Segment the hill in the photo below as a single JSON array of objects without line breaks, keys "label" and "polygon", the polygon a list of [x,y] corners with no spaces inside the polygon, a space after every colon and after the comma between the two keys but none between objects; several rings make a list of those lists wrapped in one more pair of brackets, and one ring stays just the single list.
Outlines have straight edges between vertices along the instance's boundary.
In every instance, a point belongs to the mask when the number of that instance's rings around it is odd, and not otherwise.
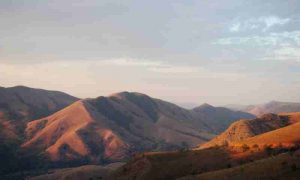
[{"label": "hill", "polygon": [[129,157],[133,153],[152,150],[159,151],[191,147],[207,141],[213,136],[209,131],[210,128],[202,121],[189,111],[167,102],[152,98],[146,95],[138,93],[121,92],[107,97],[99,97],[95,99],[87,99],[78,101],[58,112],[50,116],[28,123],[26,130],[27,140],[22,147],[26,149],[32,149],[39,150],[40,153],[44,152],[49,155],[50,159],[57,162],[67,162],[72,161],[102,163],[113,162],[123,160]]},{"label": "hill", "polygon": [[[288,152],[292,154],[300,148],[300,133],[299,135],[300,122],[292,122],[294,123],[284,127],[243,140],[232,143],[227,146],[212,147],[198,150],[179,152],[151,153],[145,153],[138,156],[112,174],[112,178],[121,180],[130,179],[173,179],[199,174],[195,177],[202,177],[201,175],[207,172],[213,172],[219,170],[230,171],[231,168],[239,169],[234,171],[237,178],[244,173],[237,173],[238,170],[244,169],[242,165],[253,162],[258,162],[260,165],[260,160],[266,159],[269,162],[266,158],[276,156],[281,154],[283,155]],[[299,159],[299,155],[286,159],[286,163],[290,160],[297,164],[292,168],[298,170]],[[257,169],[252,172],[252,177],[258,177],[262,175],[262,170]],[[292,113],[287,115],[291,118],[289,119],[297,120],[299,113]],[[289,164],[284,164],[281,172],[278,173],[284,173],[286,169],[290,169]],[[286,176],[283,174],[283,177],[294,177],[294,172],[288,171],[286,172],[290,173]],[[273,171],[278,168],[276,164],[283,162],[279,161],[269,168],[274,168]],[[212,180],[222,176],[214,176],[214,173],[211,173]],[[252,170],[257,164],[252,166]]]},{"label": "hill", "polygon": [[38,89],[31,88],[23,86],[17,86],[13,87],[7,88],[0,87],[0,108],[2,115],[6,118],[10,120],[31,120],[45,116],[49,115],[65,107],[78,100],[78,98],[72,96],[62,92],[57,91],[53,91]]},{"label": "hill", "polygon": [[195,176],[191,176],[180,178],[178,179],[182,180],[198,180],[196,179],[203,180],[228,180],[251,179],[277,179],[281,180],[288,179],[300,179],[300,153],[298,150],[295,154],[290,154],[286,153],[260,160],[243,165],[232,168],[228,168],[216,171],[209,172],[205,173]]},{"label": "hill", "polygon": [[255,116],[251,114],[245,112],[239,111],[230,110],[230,109],[222,107],[215,107],[208,104],[204,104],[200,106],[193,109],[191,110],[196,113],[199,118],[204,119],[208,126],[212,128],[214,133],[219,134],[229,127],[229,125],[236,121],[240,119],[251,119],[255,118]]},{"label": "hill", "polygon": [[123,165],[123,163],[114,163],[106,166],[94,165],[88,165],[72,168],[57,169],[53,170],[49,170],[47,174],[34,177],[33,177],[29,179],[36,180],[65,180],[69,179],[76,180],[82,180],[97,179],[101,179],[103,180],[108,179],[109,174],[114,170],[119,167]]},{"label": "hill", "polygon": [[49,115],[65,107],[78,100],[79,99],[69,95],[62,92],[56,91],[51,91],[31,88],[23,86],[15,86],[17,87],[4,88],[0,86],[0,132],[2,140],[7,139],[17,139],[22,133],[25,128],[25,124],[29,121],[38,118]]},{"label": "hill", "polygon": [[[36,157],[29,155],[25,155],[21,152],[20,145],[24,140],[24,133],[26,126],[26,124],[35,118],[41,118],[57,111],[65,107],[78,100],[79,99],[62,92],[37,89],[21,86],[8,88],[0,87],[0,157],[1,161],[0,166],[0,174],[16,171],[29,168],[33,165],[37,165]],[[28,162],[32,163],[27,164]]]},{"label": "hill", "polygon": [[224,132],[210,141],[200,146],[200,148],[204,148],[211,147],[218,145],[218,146],[227,145],[233,142],[240,141],[257,135],[284,127],[300,120],[298,116],[299,113],[291,113],[289,114],[282,114],[278,115],[274,114],[266,114],[258,118],[250,120],[242,120],[235,122]]}]

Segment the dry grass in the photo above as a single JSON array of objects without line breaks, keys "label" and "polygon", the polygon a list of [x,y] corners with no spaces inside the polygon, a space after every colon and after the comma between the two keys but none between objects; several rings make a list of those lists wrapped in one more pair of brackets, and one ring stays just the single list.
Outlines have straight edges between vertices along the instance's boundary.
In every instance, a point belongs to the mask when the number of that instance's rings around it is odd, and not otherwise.
[{"label": "dry grass", "polygon": [[205,180],[224,180],[255,179],[300,179],[300,154],[299,152],[292,155],[288,153],[281,154],[277,156],[264,159],[240,166],[232,168],[215,171],[201,174],[196,176],[192,176],[181,178],[179,180],[194,180],[198,179]]}]

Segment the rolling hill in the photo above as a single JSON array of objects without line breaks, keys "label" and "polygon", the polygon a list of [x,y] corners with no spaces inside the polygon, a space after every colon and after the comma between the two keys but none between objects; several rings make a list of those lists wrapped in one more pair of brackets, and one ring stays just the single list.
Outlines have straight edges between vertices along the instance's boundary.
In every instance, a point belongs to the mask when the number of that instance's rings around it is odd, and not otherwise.
[{"label": "rolling hill", "polygon": [[209,132],[210,128],[202,121],[189,111],[167,102],[152,98],[146,95],[138,93],[121,92],[107,97],[99,97],[95,99],[87,99],[78,101],[58,112],[50,116],[28,123],[26,130],[27,140],[22,147],[26,149],[37,149],[48,154],[52,161],[70,161],[79,160],[99,163],[112,162],[126,159],[131,154],[137,152],[153,150],[168,150],[191,147],[209,140],[214,135]]},{"label": "rolling hill", "polygon": [[2,140],[9,139],[18,139],[18,136],[22,135],[22,133],[25,128],[26,123],[37,118],[49,115],[65,107],[78,100],[79,99],[69,95],[62,92],[56,91],[51,91],[31,88],[23,86],[15,86],[17,87],[4,88],[0,86],[0,132]]},{"label": "rolling hill", "polygon": [[222,170],[208,172],[195,176],[189,176],[178,179],[181,180],[228,180],[251,179],[277,179],[281,180],[290,179],[295,179],[295,180],[300,178],[300,151],[295,152],[297,153],[292,154],[284,153],[286,154],[281,154],[264,159],[253,162],[243,165],[231,168],[222,169]]},{"label": "rolling hill", "polygon": [[201,145],[200,148],[206,148],[216,146],[216,145],[221,146],[244,140],[251,137],[265,133],[271,131],[284,127],[297,122],[300,121],[300,113],[283,113],[278,115],[274,114],[266,114],[258,118],[250,120],[242,120],[235,122],[224,132],[210,141],[206,143]]},{"label": "rolling hill", "polygon": [[[299,113],[283,114],[287,116],[293,123],[283,127],[243,140],[232,143],[226,146],[219,146],[202,149],[196,149],[191,151],[177,152],[151,153],[145,153],[138,156],[116,171],[111,175],[112,179],[124,180],[135,179],[174,179],[186,177],[185,179],[216,179],[222,178],[222,175],[232,175],[235,177],[246,177],[245,173],[251,173],[251,177],[264,177],[263,170],[271,169],[277,173],[278,177],[299,177],[299,163],[300,135],[299,131],[300,127],[299,117]],[[293,163],[292,171],[289,162]],[[250,169],[244,170],[245,174],[240,171],[246,168]],[[268,173],[268,177],[272,179],[272,175]],[[254,168],[262,166],[262,170],[258,168]],[[265,159],[271,157],[273,159]],[[280,170],[276,172],[276,168]],[[273,161],[274,156],[276,160]],[[286,155],[288,153],[292,155]],[[284,157],[282,162],[282,156]],[[243,165],[249,163],[249,165]]]},{"label": "rolling hill", "polygon": [[40,118],[51,114],[69,105],[78,100],[79,99],[62,92],[37,89],[21,86],[8,88],[0,87],[0,160],[1,158],[0,167],[0,175],[5,173],[22,170],[27,168],[31,168],[32,165],[37,164],[36,157],[29,155],[24,155],[20,147],[20,146],[24,140],[26,124],[35,118]]},{"label": "rolling hill", "polygon": [[205,103],[206,104],[204,104],[193,109],[191,110],[196,113],[199,118],[204,119],[208,126],[212,128],[214,133],[219,134],[229,127],[232,123],[243,118],[244,119],[251,119],[255,118],[255,116],[251,114],[245,112],[239,111],[230,110],[230,109],[222,107],[215,107]]},{"label": "rolling hill", "polygon": [[53,91],[38,89],[31,88],[23,86],[16,86],[14,87],[6,88],[0,87],[0,108],[2,115],[6,118],[10,120],[31,120],[39,118],[45,116],[49,115],[65,107],[78,100],[78,98],[74,97],[62,92],[57,91]]}]

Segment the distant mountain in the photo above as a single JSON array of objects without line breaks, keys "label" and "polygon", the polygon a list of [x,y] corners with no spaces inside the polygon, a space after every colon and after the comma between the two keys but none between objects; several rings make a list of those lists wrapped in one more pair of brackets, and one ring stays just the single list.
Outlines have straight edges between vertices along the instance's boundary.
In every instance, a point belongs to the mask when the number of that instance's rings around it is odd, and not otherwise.
[{"label": "distant mountain", "polygon": [[234,123],[224,132],[210,141],[206,143],[201,145],[200,147],[203,148],[213,147],[217,145],[220,146],[244,140],[248,138],[281,128],[287,126],[296,122],[300,121],[300,113],[289,113],[287,114],[278,114],[280,115],[272,114],[266,114],[258,118],[250,120],[241,120]]},{"label": "distant mountain", "polygon": [[202,119],[206,122],[208,126],[212,128],[214,133],[218,134],[222,132],[232,123],[240,119],[251,119],[255,118],[255,116],[251,114],[245,112],[239,111],[230,110],[230,109],[222,107],[215,107],[205,103],[205,104],[202,105],[191,110],[196,113],[198,117]]},{"label": "distant mountain", "polygon": [[276,113],[274,114],[285,112],[299,112],[300,110],[300,103],[292,102],[286,102],[272,101],[267,103],[258,105],[251,105],[247,106],[243,105],[229,105],[225,106],[227,107],[234,110],[238,110],[250,113],[257,116],[260,116],[264,114],[271,113]]},{"label": "distant mountain", "polygon": [[106,97],[99,97],[95,99],[87,99],[79,101],[52,115],[29,123],[26,130],[28,140],[23,145],[24,148],[31,149],[37,149],[48,154],[52,161],[60,161],[64,162],[71,161],[85,161],[102,163],[123,160],[133,153],[142,151],[165,150],[173,150],[183,148],[192,147],[200,143],[203,143],[212,138],[213,134],[209,132],[211,128],[206,125],[205,121],[195,116],[195,113],[170,103],[157,99],[152,98],[144,94],[136,93],[123,92]]}]

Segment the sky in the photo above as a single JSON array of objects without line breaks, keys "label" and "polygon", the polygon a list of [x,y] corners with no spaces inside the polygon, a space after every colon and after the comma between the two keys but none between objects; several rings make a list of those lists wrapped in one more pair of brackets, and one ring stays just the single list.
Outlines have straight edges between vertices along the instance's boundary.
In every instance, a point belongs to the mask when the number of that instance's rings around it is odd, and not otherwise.
[{"label": "sky", "polygon": [[47,0],[0,0],[0,86],[8,87],[22,85],[39,88],[63,91],[81,98],[103,96],[122,91],[133,91],[143,93],[188,107],[198,105],[205,102],[214,105],[239,104],[258,104],[274,100],[281,101],[300,102],[300,0],[294,0],[183,0],[138,0]]}]

